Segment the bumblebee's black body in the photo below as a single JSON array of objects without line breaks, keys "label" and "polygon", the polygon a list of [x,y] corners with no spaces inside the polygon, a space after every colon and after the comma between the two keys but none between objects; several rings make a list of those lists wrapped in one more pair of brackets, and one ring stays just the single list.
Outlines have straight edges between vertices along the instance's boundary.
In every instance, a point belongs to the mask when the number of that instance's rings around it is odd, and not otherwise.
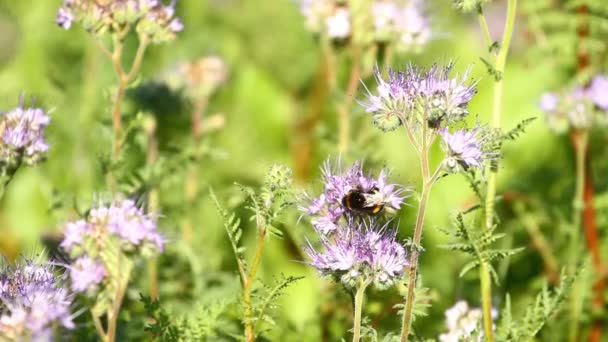
[{"label": "bumblebee's black body", "polygon": [[361,212],[366,213],[370,215],[375,215],[382,211],[384,206],[381,204],[375,204],[371,205],[367,201],[366,194],[371,195],[376,193],[380,190],[378,188],[374,188],[366,192],[359,188],[350,190],[343,198],[342,201],[343,206],[352,211]]}]

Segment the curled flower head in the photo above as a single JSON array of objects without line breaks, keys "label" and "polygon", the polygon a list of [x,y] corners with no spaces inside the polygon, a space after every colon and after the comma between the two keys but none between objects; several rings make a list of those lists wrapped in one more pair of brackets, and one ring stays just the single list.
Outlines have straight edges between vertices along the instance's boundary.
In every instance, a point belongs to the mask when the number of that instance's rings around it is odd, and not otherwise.
[{"label": "curled flower head", "polygon": [[107,275],[104,265],[87,256],[79,257],[75,262],[73,262],[70,268],[70,274],[73,292],[86,292],[92,290],[94,286],[101,283]]},{"label": "curled flower head", "polygon": [[375,221],[371,220],[367,223],[356,223],[352,220],[340,225],[333,237],[321,236],[322,251],[318,251],[309,243],[306,251],[311,260],[310,264],[318,270],[322,275],[331,276],[340,281],[347,287],[354,287],[360,279],[372,281],[378,289],[385,289],[395,284],[402,276],[404,267],[410,263],[405,249],[396,239],[396,232],[386,227],[378,227]]},{"label": "curled flower head", "polygon": [[322,174],[324,186],[323,192],[317,198],[312,198],[301,209],[311,217],[311,222],[317,231],[326,234],[330,234],[336,230],[341,219],[374,215],[384,210],[392,211],[400,209],[406,197],[407,188],[388,182],[389,171],[383,169],[376,178],[364,174],[361,162],[355,162],[348,170],[342,171],[339,164],[335,170],[328,159],[322,169]]},{"label": "curled flower head", "polygon": [[597,124],[604,126],[608,123],[608,97],[604,94],[608,94],[608,78],[604,75],[597,75],[591,81],[589,87],[576,87],[556,92],[550,92],[542,94],[539,104],[540,109],[544,112],[547,124],[554,132],[559,133],[567,132],[570,129],[588,129],[593,127]]},{"label": "curled flower head", "polygon": [[395,129],[401,123],[405,122],[416,127],[426,125],[432,128],[444,127],[449,124],[461,121],[468,115],[468,104],[476,92],[475,83],[467,85],[470,69],[466,70],[462,76],[449,77],[454,64],[450,63],[443,68],[435,65],[426,71],[410,65],[403,71],[388,70],[386,79],[382,76],[380,71],[376,70],[376,79],[378,84],[375,92],[370,91],[366,86],[368,100],[360,102],[368,113],[372,114],[376,125],[385,131]]},{"label": "curled flower head", "polygon": [[70,311],[73,297],[66,289],[64,282],[65,276],[58,274],[56,269],[52,265],[32,260],[26,260],[13,266],[4,266],[0,274],[0,301],[2,305],[0,312],[0,338],[18,341],[22,340],[51,341],[53,334],[53,326],[59,325],[67,329],[75,328]]},{"label": "curled flower head", "polygon": [[45,139],[45,130],[50,121],[50,117],[45,113],[43,109],[34,107],[24,108],[22,105],[3,115],[0,125],[0,130],[2,142],[0,149],[0,157],[4,163],[10,166],[15,164],[24,163],[28,165],[33,165],[44,159],[49,147]]},{"label": "curled flower head", "polygon": [[483,166],[484,162],[488,160],[494,159],[492,153],[486,151],[485,140],[481,127],[477,127],[471,130],[458,130],[451,134],[447,128],[440,129],[440,133],[442,140],[442,146],[446,154],[445,165],[449,171],[457,172],[462,170],[466,170],[472,167],[479,167]]},{"label": "curled flower head", "polygon": [[82,0],[64,0],[63,4],[58,11],[56,22],[59,26],[65,29],[70,29],[74,22],[81,24],[86,30],[98,34],[102,34],[106,32],[114,32],[128,25],[135,27],[136,31],[153,43],[162,43],[175,39],[175,34],[183,30],[183,25],[179,18],[175,17],[175,10],[176,0],[172,0],[170,4],[166,5],[160,0],[115,0],[111,1],[103,0],[98,1]]}]

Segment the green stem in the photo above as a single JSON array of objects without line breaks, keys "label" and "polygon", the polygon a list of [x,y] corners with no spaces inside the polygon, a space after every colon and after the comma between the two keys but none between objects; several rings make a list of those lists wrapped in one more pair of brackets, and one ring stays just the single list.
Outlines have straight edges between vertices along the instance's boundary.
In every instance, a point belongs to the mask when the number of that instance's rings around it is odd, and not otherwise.
[{"label": "green stem", "polygon": [[[494,82],[493,97],[493,105],[491,125],[494,128],[500,128],[503,96],[503,83],[506,60],[508,55],[516,17],[517,0],[508,0],[507,16],[503,36],[499,51],[496,57],[494,68],[501,77]],[[491,279],[489,273],[489,265],[482,263],[480,266],[480,276],[484,332],[487,341],[491,342],[494,341],[491,312],[492,308],[491,287]],[[485,209],[485,228],[490,229],[494,224],[494,211],[496,191],[497,172],[488,166],[485,173],[488,175]],[[483,12],[479,12],[481,26],[484,27],[485,21],[483,17]],[[489,37],[489,32],[486,36],[487,41]],[[487,25],[484,31],[487,30]]]},{"label": "green stem", "polygon": [[[146,118],[145,124],[145,128],[147,136],[147,148],[146,161],[147,165],[151,167],[158,160],[158,142],[156,134],[157,128],[157,120],[152,114]],[[150,295],[152,299],[158,299],[159,295],[158,272],[158,267],[157,258],[151,258],[147,263],[149,288],[150,290]],[[147,209],[148,213],[157,213],[160,203],[158,188],[154,187],[150,189],[148,194]]]},{"label": "green stem", "polygon": [[[572,221],[572,225],[569,251],[571,263],[569,272],[571,274],[575,272],[574,266],[579,251],[581,224],[581,215],[584,208],[584,188],[586,167],[585,163],[585,159],[588,146],[588,131],[574,131],[572,134],[572,140],[574,148],[576,169],[576,180],[575,195],[573,200]],[[572,285],[570,308],[571,314],[569,332],[569,341],[574,342],[578,340],[579,330],[580,314],[582,309],[583,299],[580,294],[582,290],[578,281]]]},{"label": "green stem", "polygon": [[362,313],[362,309],[364,298],[364,294],[366,289],[369,284],[369,281],[362,281],[357,288],[354,300],[354,309],[353,332],[353,337],[352,342],[358,342],[360,339],[361,319]]},{"label": "green stem", "polygon": [[251,301],[251,293],[254,280],[261,261],[264,244],[266,237],[266,227],[258,227],[258,236],[254,258],[252,262],[250,271],[244,283],[243,295],[245,310],[244,314],[245,316],[244,322],[245,326],[245,336],[247,342],[251,342],[255,340],[255,333],[253,329],[253,313]]},{"label": "green stem", "polygon": [[354,99],[361,73],[361,65],[360,56],[361,52],[358,46],[352,45],[352,61],[349,79],[345,92],[343,101],[338,108],[339,129],[338,144],[339,152],[343,153],[347,152],[350,138],[350,117],[349,113]]},{"label": "green stem", "polygon": [[93,311],[91,311],[91,313],[95,327],[100,339],[103,341],[105,341],[107,337],[101,322],[100,318],[93,313]]},{"label": "green stem", "polygon": [[119,287],[115,295],[111,309],[107,312],[108,322],[108,328],[106,337],[104,342],[114,342],[116,338],[117,326],[119,313],[121,308],[125,293],[128,286],[130,276],[132,268],[132,265],[126,260],[126,270],[125,272],[126,276],[122,283],[120,283]]},{"label": "green stem", "polygon": [[403,313],[401,337],[400,341],[407,342],[411,328],[416,281],[418,266],[418,260],[420,255],[421,241],[423,230],[424,219],[432,187],[440,174],[439,170],[442,166],[441,164],[437,171],[431,176],[428,157],[429,153],[428,149],[430,145],[427,141],[426,129],[423,129],[422,137],[422,144],[420,156],[420,162],[422,174],[422,189],[420,203],[418,209],[414,233],[412,253],[410,260],[410,266],[405,270],[408,275],[408,284],[405,302],[405,308]]}]

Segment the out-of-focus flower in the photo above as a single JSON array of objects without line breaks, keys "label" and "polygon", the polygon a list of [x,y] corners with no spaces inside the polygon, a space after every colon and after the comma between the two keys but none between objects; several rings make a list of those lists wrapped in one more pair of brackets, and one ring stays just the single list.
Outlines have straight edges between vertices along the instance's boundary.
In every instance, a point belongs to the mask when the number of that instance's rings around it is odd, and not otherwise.
[{"label": "out-of-focus flower", "polygon": [[65,276],[56,274],[54,267],[49,264],[28,260],[13,266],[4,266],[0,274],[0,301],[2,305],[0,311],[0,338],[16,341],[28,340],[41,341],[52,341],[54,324],[69,329],[75,328],[70,310],[73,297],[66,289],[64,282]]},{"label": "out-of-focus flower", "polygon": [[45,129],[48,125],[50,121],[50,117],[40,108],[25,108],[21,105],[5,114],[2,118],[0,125],[0,130],[2,142],[0,146],[0,157],[5,164],[12,165],[23,163],[29,165],[33,165],[44,159],[49,147],[45,139]]},{"label": "out-of-focus flower", "polygon": [[546,114],[546,121],[549,127],[554,131],[558,133],[562,133],[572,129],[589,129],[593,127],[597,124],[603,126],[608,124],[608,88],[608,78],[604,75],[597,75],[591,81],[589,87],[576,87],[556,92],[550,92],[542,95],[539,104],[540,109]]},{"label": "out-of-focus flower", "polygon": [[[385,44],[391,44],[401,51],[412,51],[416,52],[431,39],[431,32],[429,21],[423,12],[423,3],[419,0],[377,0],[370,2],[370,9],[365,11],[366,16],[370,10],[373,18],[366,29],[375,41]],[[309,30],[317,34],[323,34],[332,39],[343,40],[350,38],[353,28],[353,12],[346,1],[332,0],[300,0],[300,9],[306,20],[306,25]]]},{"label": "out-of-focus flower", "polygon": [[[479,328],[480,328],[482,316],[482,311],[478,308],[470,308],[467,302],[462,300],[457,302],[454,306],[445,311],[447,332],[440,335],[438,340],[441,342],[450,342],[471,341],[473,333]],[[475,341],[483,342],[483,334],[481,331]],[[495,319],[497,315],[496,310],[492,310],[492,318]]]},{"label": "out-of-focus flower", "polygon": [[72,289],[76,292],[85,292],[89,290],[94,286],[102,282],[106,276],[107,273],[103,264],[92,259],[87,256],[79,258],[70,266],[70,274],[72,285]]},{"label": "out-of-focus flower", "polygon": [[64,0],[63,5],[59,8],[56,20],[57,24],[65,29],[69,29],[74,22],[81,24],[86,30],[99,34],[119,31],[123,29],[125,25],[131,25],[135,27],[137,32],[154,43],[161,43],[175,39],[175,34],[183,30],[184,26],[179,18],[175,17],[175,10],[176,0],[172,0],[167,6],[158,0],[115,0],[110,2],[83,0]]},{"label": "out-of-focus flower", "polygon": [[347,171],[342,171],[340,163],[334,169],[328,159],[322,169],[322,174],[324,187],[323,191],[318,197],[309,199],[308,204],[300,208],[304,212],[311,218],[311,222],[316,230],[323,234],[330,234],[336,230],[341,219],[365,216],[369,214],[377,214],[381,209],[399,210],[406,197],[405,193],[408,188],[388,182],[389,171],[385,170],[381,171],[377,178],[365,175],[361,163],[356,161]]},{"label": "out-of-focus flower", "polygon": [[377,0],[372,3],[372,11],[374,22],[375,35],[377,40],[382,42],[389,43],[393,42],[398,50],[414,51],[418,50],[429,42],[432,35],[430,26],[428,20],[424,15],[422,7],[422,2],[417,0],[407,0],[402,2],[391,0]]},{"label": "out-of-focus flower", "polygon": [[485,151],[484,139],[480,126],[470,130],[458,130],[451,134],[447,128],[440,129],[443,149],[446,153],[446,165],[449,171],[454,171],[466,170],[472,167],[482,167],[485,161],[495,159],[493,155]]},{"label": "out-of-focus flower", "polygon": [[368,100],[360,102],[367,112],[373,114],[375,124],[385,131],[395,129],[404,120],[415,127],[426,125],[433,128],[444,127],[451,123],[462,121],[468,114],[468,104],[476,92],[475,83],[467,84],[470,70],[468,68],[462,76],[449,77],[454,64],[450,63],[443,67],[436,65],[425,71],[409,64],[403,71],[388,70],[386,79],[383,77],[380,70],[374,71],[378,85],[374,93],[366,86]]},{"label": "out-of-focus flower", "polygon": [[157,230],[157,226],[154,219],[140,208],[131,200],[114,200],[108,205],[101,204],[91,209],[87,218],[67,223],[64,234],[64,238],[60,246],[76,259],[70,267],[73,290],[79,292],[87,292],[103,281],[116,267],[115,260],[120,257],[116,253],[125,254],[123,262],[127,262],[126,258],[141,256],[145,257],[154,255],[163,251],[165,240]]},{"label": "out-of-focus flower", "polygon": [[192,62],[188,62],[182,63],[165,73],[163,77],[170,87],[173,89],[184,91],[187,95],[193,99],[207,98],[217,90],[222,85],[226,82],[228,75],[227,67],[224,61],[219,56],[207,56],[198,59]]},{"label": "out-of-focus flower", "polygon": [[355,287],[359,280],[371,280],[377,288],[384,289],[391,286],[401,278],[404,268],[409,262],[405,249],[396,239],[396,232],[386,227],[378,227],[374,220],[370,219],[369,223],[356,223],[352,220],[340,225],[335,234],[331,237],[320,234],[322,251],[317,251],[310,243],[306,250],[311,260],[310,264],[314,267],[323,275],[331,276],[339,280],[347,287]]}]

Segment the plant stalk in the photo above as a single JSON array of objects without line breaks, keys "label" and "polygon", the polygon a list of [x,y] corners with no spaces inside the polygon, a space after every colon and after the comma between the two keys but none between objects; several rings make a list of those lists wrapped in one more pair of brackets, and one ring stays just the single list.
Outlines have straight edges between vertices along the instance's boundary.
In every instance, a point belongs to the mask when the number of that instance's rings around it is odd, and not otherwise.
[{"label": "plant stalk", "polygon": [[417,215],[414,234],[412,253],[410,260],[410,265],[405,269],[408,276],[408,284],[404,312],[403,310],[402,328],[400,342],[407,342],[411,328],[415,291],[415,287],[418,268],[418,260],[420,255],[421,241],[425,215],[432,187],[439,173],[436,171],[432,177],[430,173],[428,155],[429,155],[427,139],[430,140],[427,136],[426,127],[423,127],[421,153],[419,154],[422,177],[422,190]]},{"label": "plant stalk", "polygon": [[352,342],[359,342],[360,338],[361,323],[362,309],[364,298],[365,291],[368,285],[369,285],[369,281],[362,281],[358,287],[355,294],[354,303],[354,310],[353,333],[353,337]]},{"label": "plant stalk", "polygon": [[[503,93],[503,83],[505,67],[515,23],[516,16],[517,0],[508,0],[507,15],[504,28],[502,40],[495,61],[494,67],[500,76],[494,83],[491,127],[496,128],[500,128],[501,120]],[[492,309],[492,297],[491,278],[489,272],[489,265],[481,262],[480,269],[480,279],[482,303],[484,334],[487,342],[493,342],[494,338],[491,313]],[[487,181],[487,189],[485,202],[485,229],[491,229],[495,223],[494,214],[496,192],[497,172],[489,165],[486,169]],[[479,16],[480,20],[480,24],[485,33],[486,41],[491,40],[485,19],[481,10]]]},{"label": "plant stalk", "polygon": [[260,264],[267,231],[265,227],[258,227],[258,236],[254,258],[252,262],[250,271],[243,285],[243,295],[245,310],[244,325],[245,323],[245,336],[247,342],[251,342],[255,341],[255,333],[253,328],[252,315],[253,313],[251,301],[251,296],[252,286]]}]

